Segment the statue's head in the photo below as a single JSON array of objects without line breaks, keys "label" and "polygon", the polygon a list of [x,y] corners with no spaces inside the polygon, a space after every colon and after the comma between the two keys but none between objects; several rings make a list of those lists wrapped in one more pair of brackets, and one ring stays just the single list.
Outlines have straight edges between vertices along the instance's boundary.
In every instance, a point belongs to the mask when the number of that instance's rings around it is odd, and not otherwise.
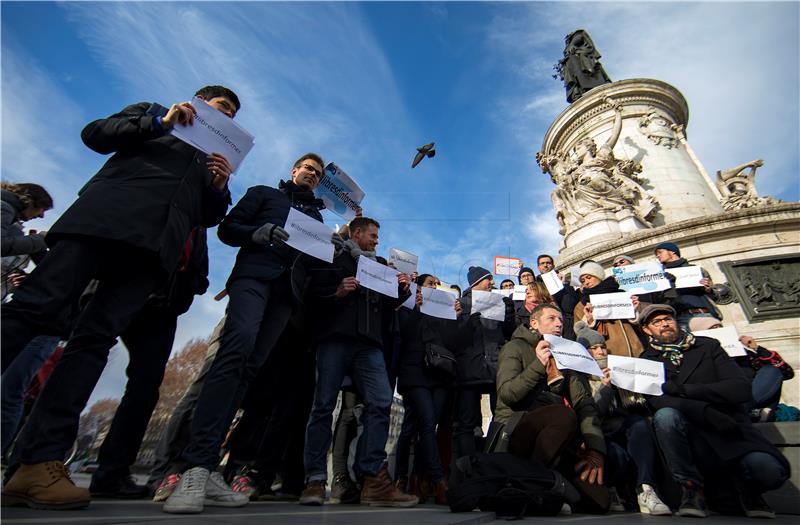
[{"label": "statue's head", "polygon": [[588,137],[585,137],[578,141],[574,148],[576,155],[580,158],[584,157],[586,153],[590,153],[594,156],[597,152],[597,148],[596,144],[592,138]]}]

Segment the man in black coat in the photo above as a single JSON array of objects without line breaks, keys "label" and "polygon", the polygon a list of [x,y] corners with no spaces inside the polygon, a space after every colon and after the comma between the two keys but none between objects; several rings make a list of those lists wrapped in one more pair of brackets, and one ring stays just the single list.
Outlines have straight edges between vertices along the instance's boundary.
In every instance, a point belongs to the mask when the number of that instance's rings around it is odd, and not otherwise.
[{"label": "man in black coat", "polygon": [[781,454],[751,423],[744,405],[751,397],[749,383],[737,365],[714,339],[687,334],[678,328],[675,309],[667,305],[649,305],[641,311],[641,326],[649,338],[649,345],[639,357],[664,363],[666,375],[662,396],[649,396],[648,401],[655,410],[654,422],[657,439],[673,477],[682,487],[682,496],[678,515],[706,517],[708,513],[703,486],[704,476],[720,475],[727,468],[731,470],[728,479],[736,479],[736,487],[745,514],[749,517],[774,517],[774,513],[762,498],[764,492],[779,488],[790,475],[790,465]]},{"label": "man in black coat", "polygon": [[[192,124],[195,111],[189,101],[166,108],[157,104],[139,103],[126,107],[121,112],[88,124],[81,133],[84,143],[99,154],[115,153],[82,189],[77,200],[51,228],[46,238],[51,252],[29,276],[2,312],[2,356],[6,366],[36,334],[57,334],[62,328],[59,314],[77,301],[92,278],[100,280],[99,288],[76,321],[68,347],[42,393],[21,436],[21,466],[3,490],[4,504],[19,504],[54,509],[87,507],[90,499],[88,490],[75,487],[68,477],[61,460],[75,439],[80,415],[105,366],[110,347],[144,305],[153,290],[176,271],[189,233],[197,226],[211,227],[221,222],[231,198],[227,186],[232,167],[223,155],[215,153],[208,155],[167,133],[177,123]],[[208,104],[233,119],[240,105],[236,94],[222,86],[208,86],[195,93]]]},{"label": "man in black coat", "polygon": [[306,505],[323,505],[326,496],[327,470],[327,454],[331,440],[332,415],[344,377],[349,373],[364,401],[364,428],[359,445],[355,468],[365,479],[360,499],[362,504],[407,507],[417,504],[417,498],[401,492],[393,484],[387,471],[385,446],[388,435],[392,395],[383,354],[385,310],[397,308],[409,295],[409,276],[398,273],[398,299],[390,298],[360,285],[356,277],[359,257],[376,260],[375,249],[378,243],[379,222],[366,217],[357,217],[349,224],[350,236],[331,267],[321,268],[312,275],[310,289],[317,302],[313,339],[317,355],[317,380],[312,410],[307,425],[304,458],[307,482],[299,503]]},{"label": "man in black coat", "polygon": [[[562,337],[572,340],[576,340],[576,335],[573,327],[574,321],[574,309],[580,299],[580,292],[572,287],[569,282],[564,284],[564,288],[552,296],[554,302],[562,312],[564,317],[564,324]],[[547,254],[542,254],[537,257],[537,268],[541,274],[535,278],[539,281],[543,283],[541,275],[550,272],[555,268],[553,257]]]},{"label": "man in black coat", "polygon": [[245,505],[249,496],[232,491],[215,470],[219,461],[219,450],[227,430],[247,391],[249,383],[256,376],[287,324],[293,310],[291,268],[299,252],[285,243],[289,235],[283,227],[292,208],[322,223],[321,209],[325,206],[312,193],[322,179],[324,162],[319,155],[310,152],[300,157],[293,165],[290,181],[281,181],[278,189],[262,185],[251,187],[220,224],[218,234],[223,243],[240,248],[226,287],[229,299],[226,322],[222,332],[220,348],[206,378],[193,415],[190,441],[181,455],[187,466],[176,489],[165,502],[163,510],[170,513],[195,513],[203,511],[204,504],[233,507]]}]

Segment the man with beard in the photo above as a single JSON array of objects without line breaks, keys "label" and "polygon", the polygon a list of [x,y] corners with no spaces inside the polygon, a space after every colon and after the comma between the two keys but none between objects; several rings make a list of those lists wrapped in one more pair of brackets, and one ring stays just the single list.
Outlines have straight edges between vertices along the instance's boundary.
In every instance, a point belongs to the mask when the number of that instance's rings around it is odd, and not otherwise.
[{"label": "man with beard", "polygon": [[[675,310],[669,305],[649,305],[641,311],[641,323],[650,343],[640,357],[664,363],[667,381],[662,385],[663,396],[648,396],[649,405],[655,410],[654,423],[657,439],[673,477],[681,486],[682,496],[678,514],[684,516],[707,517],[708,513],[704,489],[720,489],[726,480],[734,480],[743,511],[747,517],[774,518],[774,513],[762,497],[763,492],[779,488],[790,475],[790,465],[777,449],[751,424],[745,406],[751,396],[749,384],[741,370],[714,339],[688,334],[678,327]],[[707,478],[710,486],[704,487]]]},{"label": "man with beard", "polygon": [[313,191],[322,179],[324,162],[318,154],[309,153],[302,156],[293,164],[290,181],[281,181],[278,189],[266,186],[252,186],[221,223],[217,234],[227,245],[240,247],[235,264],[226,286],[229,302],[219,350],[207,376],[194,413],[190,440],[181,457],[188,467],[182,475],[178,486],[165,502],[163,510],[170,513],[197,513],[203,511],[204,504],[231,507],[243,506],[248,502],[248,496],[231,490],[216,469],[219,458],[219,449],[229,425],[240,405],[250,383],[266,360],[289,320],[293,307],[290,271],[298,252],[284,243],[290,236],[281,225],[285,223],[290,210],[295,209],[321,222],[322,202],[314,196]]}]

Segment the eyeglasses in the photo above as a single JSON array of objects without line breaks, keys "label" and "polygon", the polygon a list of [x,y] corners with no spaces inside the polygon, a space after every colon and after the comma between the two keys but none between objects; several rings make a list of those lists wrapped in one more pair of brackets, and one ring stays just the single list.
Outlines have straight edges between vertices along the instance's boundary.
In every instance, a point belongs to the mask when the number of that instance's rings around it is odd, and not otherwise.
[{"label": "eyeglasses", "polygon": [[674,322],[675,320],[673,317],[669,316],[665,317],[650,320],[650,321],[646,324],[656,326],[661,326]]},{"label": "eyeglasses", "polygon": [[626,264],[628,262],[625,260],[619,260],[613,262],[613,266],[616,267],[621,266]]},{"label": "eyeglasses", "polygon": [[313,172],[316,178],[320,179],[322,176],[322,172],[314,166],[308,164],[304,164],[298,167],[302,169]]}]

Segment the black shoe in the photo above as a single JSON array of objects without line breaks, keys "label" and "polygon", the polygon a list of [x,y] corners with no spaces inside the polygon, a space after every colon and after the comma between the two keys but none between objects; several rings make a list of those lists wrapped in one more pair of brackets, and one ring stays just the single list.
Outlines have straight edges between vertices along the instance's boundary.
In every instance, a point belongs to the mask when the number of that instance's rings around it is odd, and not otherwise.
[{"label": "black shoe", "polygon": [[686,517],[695,517],[706,518],[709,514],[702,488],[692,483],[681,485],[682,495],[680,504],[677,515]]},{"label": "black shoe", "polygon": [[761,494],[754,494],[742,491],[744,492],[740,492],[740,498],[746,517],[751,518],[762,518],[773,519],[776,517],[775,513],[764,499]]},{"label": "black shoe", "polygon": [[339,474],[334,477],[331,489],[331,495],[329,501],[332,504],[359,504],[361,492],[351,479],[348,474]]},{"label": "black shoe", "polygon": [[137,485],[131,475],[113,480],[97,482],[93,479],[90,485],[90,492],[92,497],[103,498],[128,499],[142,499],[147,497],[149,490],[147,486],[143,485]]}]

